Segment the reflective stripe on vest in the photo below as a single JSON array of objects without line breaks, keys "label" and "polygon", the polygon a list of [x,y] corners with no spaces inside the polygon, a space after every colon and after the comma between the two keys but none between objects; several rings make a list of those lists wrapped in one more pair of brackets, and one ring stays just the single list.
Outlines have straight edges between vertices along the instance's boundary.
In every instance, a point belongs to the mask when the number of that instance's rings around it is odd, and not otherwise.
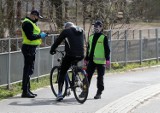
[{"label": "reflective stripe on vest", "polygon": [[[21,43],[29,45],[39,45],[43,42],[42,41],[41,39],[33,40],[32,41],[28,39],[23,30],[22,28],[22,32],[23,42]],[[31,23],[33,26],[33,34],[40,34],[40,28],[34,23],[30,20],[26,18],[22,21],[24,22],[27,21]]]},{"label": "reflective stripe on vest", "polygon": [[[93,59],[94,63],[99,64],[105,64],[106,61],[105,56],[104,44],[104,40],[105,36],[103,35],[101,35],[97,41],[96,45],[95,46],[94,54]],[[93,40],[93,36],[92,34],[89,38],[89,48],[90,46],[89,51],[89,53],[90,55]]]}]

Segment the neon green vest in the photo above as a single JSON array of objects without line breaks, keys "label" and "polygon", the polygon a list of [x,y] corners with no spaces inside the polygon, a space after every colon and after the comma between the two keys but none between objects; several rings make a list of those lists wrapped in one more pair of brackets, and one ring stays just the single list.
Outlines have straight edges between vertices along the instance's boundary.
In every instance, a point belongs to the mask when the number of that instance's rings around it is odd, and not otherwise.
[{"label": "neon green vest", "polygon": [[[23,41],[22,43],[24,44],[31,45],[39,45],[43,42],[42,41],[41,39],[33,40],[32,41],[28,39],[23,30],[24,29],[21,29],[22,33]],[[34,23],[30,20],[26,18],[22,21],[24,22],[27,21],[31,23],[33,26],[33,34],[40,34],[40,28]]]},{"label": "neon green vest", "polygon": [[[96,45],[95,46],[94,54],[93,58],[93,62],[97,64],[105,64],[106,62],[105,55],[104,44],[104,40],[105,36],[103,35],[101,35],[97,41]],[[89,38],[89,48],[90,46],[89,50],[89,54],[90,54],[92,45],[93,37],[93,36],[92,34]]]}]

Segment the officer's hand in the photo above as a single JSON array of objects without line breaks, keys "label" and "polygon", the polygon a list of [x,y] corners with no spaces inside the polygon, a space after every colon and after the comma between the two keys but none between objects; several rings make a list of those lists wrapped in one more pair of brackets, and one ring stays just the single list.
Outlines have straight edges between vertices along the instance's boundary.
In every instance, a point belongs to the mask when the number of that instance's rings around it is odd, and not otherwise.
[{"label": "officer's hand", "polygon": [[106,62],[106,67],[109,67],[110,65],[110,61],[108,59]]},{"label": "officer's hand", "polygon": [[86,60],[84,60],[84,65],[87,66],[88,65],[88,61]]},{"label": "officer's hand", "polygon": [[42,32],[41,31],[40,36],[42,38],[44,38],[48,35],[46,33]]}]

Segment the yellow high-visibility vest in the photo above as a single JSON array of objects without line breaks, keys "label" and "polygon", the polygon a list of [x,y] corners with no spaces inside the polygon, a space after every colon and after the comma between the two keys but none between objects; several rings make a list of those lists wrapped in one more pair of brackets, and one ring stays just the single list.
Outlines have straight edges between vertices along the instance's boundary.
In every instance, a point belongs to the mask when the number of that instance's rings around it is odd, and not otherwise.
[{"label": "yellow high-visibility vest", "polygon": [[[105,36],[103,35],[101,35],[97,41],[97,43],[96,43],[94,52],[93,57],[93,62],[97,64],[105,64],[106,62],[105,55],[104,44],[104,40]],[[90,46],[89,50],[89,54],[90,56],[92,44],[93,40],[93,36],[92,34],[89,38],[89,48]]]},{"label": "yellow high-visibility vest", "polygon": [[[22,43],[24,44],[31,45],[39,45],[43,42],[42,41],[41,39],[32,40],[32,41],[28,39],[24,31],[22,30],[24,29],[21,29],[22,33],[23,41]],[[29,22],[33,25],[33,34],[40,34],[40,32],[41,32],[39,27],[34,23],[30,20],[26,18],[22,21],[24,22],[28,21]]]}]

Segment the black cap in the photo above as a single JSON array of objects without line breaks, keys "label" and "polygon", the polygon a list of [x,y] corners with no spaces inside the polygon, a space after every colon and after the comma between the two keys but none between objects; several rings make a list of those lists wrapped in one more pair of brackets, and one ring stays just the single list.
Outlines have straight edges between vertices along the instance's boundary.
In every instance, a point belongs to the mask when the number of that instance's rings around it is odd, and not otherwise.
[{"label": "black cap", "polygon": [[42,19],[43,17],[40,15],[38,10],[32,10],[31,13],[33,15],[35,15]]},{"label": "black cap", "polygon": [[103,22],[99,20],[98,20],[92,25],[97,26],[101,26],[102,28]]}]

